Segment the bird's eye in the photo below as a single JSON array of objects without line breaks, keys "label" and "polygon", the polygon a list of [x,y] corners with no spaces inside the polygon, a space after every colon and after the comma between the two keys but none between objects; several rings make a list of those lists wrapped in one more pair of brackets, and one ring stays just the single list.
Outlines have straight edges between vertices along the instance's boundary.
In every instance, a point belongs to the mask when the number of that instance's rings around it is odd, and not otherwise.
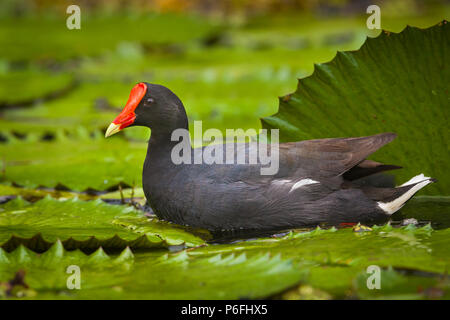
[{"label": "bird's eye", "polygon": [[154,101],[154,99],[150,97],[150,98],[147,99],[147,103],[150,104],[152,104]]}]

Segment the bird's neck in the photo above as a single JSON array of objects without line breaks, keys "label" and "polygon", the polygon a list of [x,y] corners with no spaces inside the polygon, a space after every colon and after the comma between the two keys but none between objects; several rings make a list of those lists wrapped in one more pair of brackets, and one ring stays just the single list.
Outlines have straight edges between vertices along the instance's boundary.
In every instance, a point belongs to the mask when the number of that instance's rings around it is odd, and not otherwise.
[{"label": "bird's neck", "polygon": [[[188,121],[186,116],[186,119],[181,119],[175,124],[171,126],[162,127],[158,127],[152,128],[151,133],[150,139],[148,143],[147,158],[146,160],[152,160],[152,159],[165,162],[170,161],[173,148],[180,143],[180,138],[178,134],[172,135],[172,133],[176,130],[184,131],[188,133]],[[189,147],[191,147],[190,140],[188,139],[183,141],[189,144]],[[176,139],[173,142],[172,139]]]}]

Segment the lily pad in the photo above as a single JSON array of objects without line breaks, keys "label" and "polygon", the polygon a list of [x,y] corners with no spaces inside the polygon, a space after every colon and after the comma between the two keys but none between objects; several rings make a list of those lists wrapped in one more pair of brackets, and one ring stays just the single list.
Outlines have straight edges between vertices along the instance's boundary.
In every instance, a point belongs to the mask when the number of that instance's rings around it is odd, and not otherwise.
[{"label": "lily pad", "polygon": [[[98,196],[85,193],[73,192],[56,189],[50,189],[38,188],[36,189],[19,187],[9,184],[0,184],[0,197],[8,197],[15,198],[19,196],[28,201],[33,202],[44,198],[48,196],[58,199],[62,198],[64,199],[77,198],[81,200],[93,200],[98,198]],[[115,192],[110,193],[115,195]]]},{"label": "lily pad", "polygon": [[55,98],[74,87],[73,75],[62,73],[52,73],[33,69],[29,70],[13,71],[3,74],[0,71],[0,109],[7,108],[13,109],[17,106],[27,106],[42,100]]},{"label": "lily pad", "polygon": [[[28,250],[23,246],[10,253],[0,250],[0,284],[12,278],[17,271],[25,270],[24,281],[34,293],[34,299],[89,299],[94,298],[99,299],[218,299],[263,298],[280,291],[298,282],[304,274],[288,260],[282,259],[279,255],[259,254],[248,257],[244,254],[215,255],[207,258],[189,256],[184,252],[174,255],[156,255],[152,253],[144,253],[134,256],[129,249],[125,249],[118,257],[110,257],[100,249],[88,256],[79,251],[65,251],[61,243],[57,242],[41,256]],[[67,278],[72,275],[65,272],[70,265],[78,266],[80,271],[80,290],[68,290],[67,285]],[[46,276],[41,276],[44,271]]]},{"label": "lily pad", "polygon": [[[413,225],[397,228],[388,224],[383,226],[373,226],[372,231],[356,232],[351,228],[339,229],[316,229],[309,231],[294,231],[282,238],[269,238],[197,248],[188,252],[192,256],[208,256],[212,255],[244,252],[249,256],[262,251],[275,252],[299,264],[300,268],[305,271],[306,275],[300,285],[276,296],[283,299],[316,299],[372,298],[376,297],[395,298],[403,296],[418,299],[432,298],[427,292],[437,286],[439,298],[446,297],[449,288],[440,284],[450,265],[450,242],[449,229],[434,230],[428,225],[419,228]],[[399,272],[408,272],[400,275],[401,279],[397,288],[388,285],[389,277],[382,280],[386,285],[372,294],[362,287],[368,276],[367,268],[374,265],[383,270],[391,268]],[[412,285],[406,284],[410,276],[412,280]]]},{"label": "lily pad", "polygon": [[408,270],[402,270],[398,271],[390,268],[380,270],[380,279],[379,288],[375,288],[369,289],[367,283],[371,275],[366,272],[360,273],[355,280],[355,288],[359,297],[366,299],[400,300],[427,299],[439,299],[448,300],[450,297],[450,282],[447,277],[430,273],[415,273]]},{"label": "lily pad", "polygon": [[[107,249],[122,249],[128,246],[134,249],[166,248],[170,246],[184,246],[191,247],[204,244],[202,239],[186,231],[181,227],[147,217],[142,212],[129,207],[107,204],[100,200],[88,201],[81,201],[77,199],[59,200],[48,197],[31,204],[19,197],[0,206],[0,246],[9,251],[22,244],[34,250],[41,252],[46,250],[56,241],[61,240],[67,249],[77,249],[94,250],[101,246]],[[138,225],[132,224],[136,222],[140,223]]]},{"label": "lily pad", "polygon": [[383,226],[374,226],[371,231],[358,233],[349,228],[339,229],[324,229],[318,228],[311,231],[291,232],[283,238],[266,238],[229,244],[223,244],[195,249],[189,253],[193,255],[205,255],[232,252],[236,253],[241,251],[248,253],[263,250],[268,250],[279,253],[298,262],[305,261],[310,261],[320,264],[335,266],[336,265],[366,267],[374,263],[382,267],[387,267],[391,266],[438,273],[445,273],[450,264],[450,229],[433,230],[430,225],[419,227],[412,225],[396,228],[388,224]]},{"label": "lily pad", "polygon": [[[20,18],[14,17],[3,19],[0,24],[0,43],[3,48],[2,57],[9,60],[58,61],[89,55],[97,55],[117,48],[125,55],[131,55],[135,52],[124,47],[128,42],[145,44],[150,48],[155,45],[183,44],[208,35],[216,29],[210,22],[199,17],[188,17],[177,14],[160,14],[147,12],[136,15],[101,15],[89,20],[82,32],[68,32],[65,27],[60,28],[61,20],[58,16],[48,15],[39,15]],[[148,30],[165,30],[165,32],[148,32]],[[32,37],[30,37],[30,31],[34,31]]]},{"label": "lily pad", "polygon": [[368,38],[358,51],[338,52],[333,60],[327,63],[315,65],[314,74],[299,81],[297,91],[280,98],[278,114],[262,119],[263,128],[280,128],[280,140],[287,141],[348,136],[362,136],[385,132],[396,132],[399,136],[395,141],[376,153],[375,158],[380,161],[406,167],[395,173],[402,182],[422,172],[437,179],[441,182],[423,190],[427,194],[449,194],[450,176],[449,172],[447,143],[449,139],[448,120],[450,116],[449,97],[450,72],[447,66],[450,47],[450,27],[446,20],[428,29],[409,27],[399,33],[384,32],[375,38]]},{"label": "lily pad", "polygon": [[450,228],[450,196],[417,196],[412,199],[399,211],[392,216],[392,219],[401,221],[405,219],[413,218],[420,222],[430,222],[435,229],[441,229]]},{"label": "lily pad", "polygon": [[22,141],[4,144],[0,144],[0,152],[3,163],[3,174],[0,178],[0,182],[13,182],[19,185],[33,188],[41,186],[51,188],[62,186],[68,189],[77,191],[117,189],[117,185],[121,183],[124,186],[140,186],[142,177],[142,165],[145,157],[147,145],[143,143],[128,143],[122,139],[116,139],[113,143],[99,139],[90,139],[87,132],[87,139],[69,139],[53,143],[44,142]]}]

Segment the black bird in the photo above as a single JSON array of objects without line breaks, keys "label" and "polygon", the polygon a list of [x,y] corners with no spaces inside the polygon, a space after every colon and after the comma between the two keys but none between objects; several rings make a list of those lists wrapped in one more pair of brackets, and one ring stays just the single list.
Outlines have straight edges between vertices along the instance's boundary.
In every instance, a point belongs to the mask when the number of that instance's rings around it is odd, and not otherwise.
[{"label": "black bird", "polygon": [[[399,209],[419,190],[435,180],[421,174],[398,187],[375,187],[358,182],[370,175],[399,167],[366,160],[368,156],[395,138],[395,133],[384,133],[365,137],[322,139],[279,144],[279,171],[273,175],[262,175],[260,168],[264,167],[259,158],[255,164],[207,164],[194,164],[195,155],[204,151],[205,147],[192,149],[189,145],[191,163],[176,164],[172,159],[172,152],[179,141],[172,141],[171,136],[175,129],[188,129],[188,119],[182,101],[171,91],[160,84],[138,83],[132,90],[128,101],[123,110],[107,129],[105,138],[129,126],[144,126],[152,129],[143,170],[143,189],[148,202],[159,218],[179,224],[208,229],[212,231],[245,229],[252,230],[277,230],[322,224],[335,225],[342,223],[368,223],[386,220]],[[245,151],[246,159],[258,147],[257,143],[235,143],[235,152]],[[273,146],[269,143],[266,148],[273,150]]]}]

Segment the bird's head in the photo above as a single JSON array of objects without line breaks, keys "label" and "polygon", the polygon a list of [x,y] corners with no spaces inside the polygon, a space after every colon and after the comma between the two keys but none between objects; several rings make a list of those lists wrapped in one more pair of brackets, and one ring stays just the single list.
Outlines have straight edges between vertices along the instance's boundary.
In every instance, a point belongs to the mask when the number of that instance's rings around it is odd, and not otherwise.
[{"label": "bird's head", "polygon": [[184,107],[180,99],[169,89],[161,85],[142,82],[135,85],[132,89],[126,105],[122,111],[113,121],[106,130],[105,137],[108,137],[122,130],[127,127],[134,126],[144,126],[160,132],[166,132],[171,133],[174,129],[187,127],[187,118]]}]

